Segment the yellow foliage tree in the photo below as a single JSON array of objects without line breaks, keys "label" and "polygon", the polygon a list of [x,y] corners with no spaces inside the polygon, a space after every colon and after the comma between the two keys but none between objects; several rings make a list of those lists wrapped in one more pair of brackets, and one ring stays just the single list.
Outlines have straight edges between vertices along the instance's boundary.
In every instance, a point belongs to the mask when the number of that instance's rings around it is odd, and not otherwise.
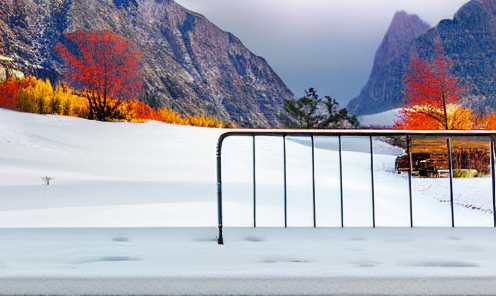
[{"label": "yellow foliage tree", "polygon": [[200,127],[202,127],[223,128],[224,126],[222,122],[218,119],[210,117],[203,115],[197,115],[193,116],[191,115],[187,115],[186,119],[189,124],[190,125]]},{"label": "yellow foliage tree", "polygon": [[183,118],[181,114],[173,111],[173,110],[166,108],[159,108],[158,112],[163,122],[173,124],[184,125],[188,125],[188,121]]},{"label": "yellow foliage tree", "polygon": [[[40,80],[30,76],[22,80],[16,95],[12,95],[16,100],[8,100],[14,102],[15,109],[24,112],[44,114],[55,114],[87,118],[89,114],[89,104],[86,98],[76,95],[74,90],[63,84],[58,86],[54,89],[49,80]],[[108,98],[108,104],[112,108],[116,105],[115,120],[121,120],[131,122],[145,122],[148,120],[155,120],[167,123],[181,125],[188,125],[202,127],[206,127],[223,128],[224,126],[221,120],[215,118],[202,115],[188,115],[185,117],[179,113],[167,108],[161,108],[156,110],[144,103],[136,99],[122,101],[112,98]]]},{"label": "yellow foliage tree", "polygon": [[60,105],[59,112],[53,112],[62,115],[72,116],[85,118],[87,116],[89,108],[87,99],[74,94],[73,90],[65,85],[58,85],[53,94],[54,101]]},{"label": "yellow foliage tree", "polygon": [[49,80],[41,80],[34,78],[30,78],[33,79],[32,85],[19,91],[17,95],[16,107],[18,111],[43,114],[56,114],[83,117],[87,116],[88,106],[87,100],[74,94],[72,90],[66,86],[60,85],[54,90]]},{"label": "yellow foliage tree", "polygon": [[51,110],[52,105],[50,102],[53,96],[53,89],[51,84],[49,80],[41,80],[35,79],[32,86],[22,89],[18,92],[16,106],[19,111],[26,112],[43,114],[47,114],[52,113]]}]

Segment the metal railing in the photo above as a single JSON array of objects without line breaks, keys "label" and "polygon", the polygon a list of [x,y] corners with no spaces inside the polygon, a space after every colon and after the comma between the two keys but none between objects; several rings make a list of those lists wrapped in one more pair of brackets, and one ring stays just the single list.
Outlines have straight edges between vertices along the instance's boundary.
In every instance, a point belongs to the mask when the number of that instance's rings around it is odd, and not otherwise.
[{"label": "metal railing", "polygon": [[217,240],[218,244],[223,244],[222,177],[222,146],[225,139],[229,137],[240,136],[248,136],[253,138],[253,227],[256,227],[256,159],[255,155],[256,149],[256,136],[283,137],[284,192],[284,224],[287,228],[287,168],[286,137],[310,137],[311,141],[312,157],[312,179],[313,201],[313,227],[317,227],[316,221],[315,184],[315,137],[338,137],[340,195],[341,215],[341,227],[344,227],[343,188],[342,138],[343,136],[362,137],[368,137],[370,140],[371,170],[372,225],[376,228],[375,219],[374,167],[373,148],[373,137],[406,137],[407,145],[407,153],[409,161],[408,179],[409,193],[410,221],[410,227],[413,227],[412,177],[413,165],[411,148],[411,141],[413,136],[433,136],[446,138],[446,143],[448,158],[450,186],[451,220],[451,226],[455,228],[453,189],[453,164],[451,150],[452,146],[451,139],[455,137],[487,137],[490,142],[490,172],[492,183],[492,190],[493,212],[494,227],[496,227],[496,201],[494,136],[496,135],[496,131],[409,131],[387,130],[241,130],[222,134],[218,140],[217,149],[217,191],[218,213],[218,235]]}]

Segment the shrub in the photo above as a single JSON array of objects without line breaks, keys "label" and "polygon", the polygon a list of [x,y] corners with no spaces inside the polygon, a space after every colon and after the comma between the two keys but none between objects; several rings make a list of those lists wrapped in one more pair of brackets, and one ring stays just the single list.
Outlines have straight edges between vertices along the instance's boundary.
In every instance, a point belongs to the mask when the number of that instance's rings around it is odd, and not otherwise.
[{"label": "shrub", "polygon": [[479,175],[478,171],[477,170],[469,169],[454,169],[453,172],[453,177],[456,178],[469,178],[478,177]]},{"label": "shrub", "polygon": [[31,76],[27,76],[29,77],[23,79],[13,78],[0,82],[0,107],[8,108],[11,109],[15,109],[17,104],[17,98],[19,91],[33,85],[36,79]]},{"label": "shrub", "polygon": [[60,114],[66,115],[70,115],[71,113],[72,106],[71,105],[71,101],[70,99],[66,99],[63,103],[62,109],[62,113]]},{"label": "shrub", "polygon": [[181,114],[167,108],[160,108],[158,111],[162,122],[173,124],[183,125],[187,125],[188,123],[182,116]]},{"label": "shrub", "polygon": [[38,105],[38,113],[41,114],[46,114],[50,113],[48,109],[48,107],[46,103],[44,98],[42,97],[38,98],[37,97]]},{"label": "shrub", "polygon": [[202,127],[223,128],[224,126],[222,122],[219,119],[203,115],[199,115],[191,116],[193,115],[188,115],[187,114],[186,119],[189,125],[200,127]]},{"label": "shrub", "polygon": [[62,113],[61,99],[58,97],[51,97],[50,102],[50,106],[49,104],[52,114],[57,114],[61,115]]}]

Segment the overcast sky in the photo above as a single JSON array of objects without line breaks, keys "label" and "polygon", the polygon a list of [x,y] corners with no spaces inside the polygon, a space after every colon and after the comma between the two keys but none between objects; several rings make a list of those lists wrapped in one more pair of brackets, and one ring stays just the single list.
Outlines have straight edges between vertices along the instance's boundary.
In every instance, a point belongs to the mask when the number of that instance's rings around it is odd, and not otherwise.
[{"label": "overcast sky", "polygon": [[254,53],[265,58],[270,65],[297,97],[303,96],[305,88],[315,87],[321,96],[330,95],[340,102],[341,107],[345,107],[349,100],[357,96],[366,83],[371,71],[375,53],[383,38],[396,11],[402,10],[416,14],[433,26],[443,19],[451,19],[456,12],[467,0],[251,0],[174,0],[179,4],[191,10],[202,14],[223,30],[233,33]]}]

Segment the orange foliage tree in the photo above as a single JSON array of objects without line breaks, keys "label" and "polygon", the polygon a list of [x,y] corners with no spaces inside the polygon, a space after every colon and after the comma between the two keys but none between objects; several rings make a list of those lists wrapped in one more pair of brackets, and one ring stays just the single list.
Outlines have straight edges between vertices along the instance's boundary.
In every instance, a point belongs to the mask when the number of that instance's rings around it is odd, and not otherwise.
[{"label": "orange foliage tree", "polygon": [[478,129],[495,130],[496,130],[496,114],[492,113],[490,114],[484,115],[486,116],[481,115],[476,118],[476,125]]},{"label": "orange foliage tree", "polygon": [[[77,46],[77,50],[72,51],[59,42],[56,48],[56,52],[61,55],[67,67],[65,73],[71,84],[79,91],[79,95],[86,97],[89,103],[89,112],[88,119],[107,120],[112,119],[117,115],[116,111],[123,100],[137,96],[142,84],[140,80],[139,61],[141,54],[132,42],[114,33],[105,31],[101,32],[83,31],[78,31],[64,35]],[[117,102],[113,103],[116,98]]]},{"label": "orange foliage tree", "polygon": [[[470,122],[457,122],[455,117],[449,115],[451,113],[461,115],[466,119],[467,112],[471,112],[471,109],[462,108],[457,105],[462,90],[457,81],[456,77],[449,73],[449,64],[446,58],[441,55],[441,47],[438,43],[436,47],[436,57],[432,63],[423,62],[418,58],[413,59],[410,66],[410,71],[404,76],[405,92],[405,100],[407,105],[400,113],[400,120],[396,122],[396,128],[409,129],[458,129],[462,127],[470,126]],[[449,112],[448,107],[453,110]]]},{"label": "orange foliage tree", "polygon": [[9,108],[14,110],[17,104],[17,99],[19,91],[23,89],[34,85],[36,80],[34,77],[29,76],[25,79],[11,78],[7,80],[0,82],[0,107]]},{"label": "orange foliage tree", "polygon": [[[400,111],[401,121],[395,123],[395,127],[398,129],[413,130],[436,130],[445,129],[444,121],[439,121],[428,115],[426,113],[433,115],[438,118],[443,118],[444,116],[442,110],[428,110],[426,107],[424,111],[419,108],[412,109],[408,108],[405,108]],[[466,130],[478,128],[479,124],[474,122],[471,108],[464,108],[454,104],[447,104],[447,121],[449,129],[460,130]]]}]

